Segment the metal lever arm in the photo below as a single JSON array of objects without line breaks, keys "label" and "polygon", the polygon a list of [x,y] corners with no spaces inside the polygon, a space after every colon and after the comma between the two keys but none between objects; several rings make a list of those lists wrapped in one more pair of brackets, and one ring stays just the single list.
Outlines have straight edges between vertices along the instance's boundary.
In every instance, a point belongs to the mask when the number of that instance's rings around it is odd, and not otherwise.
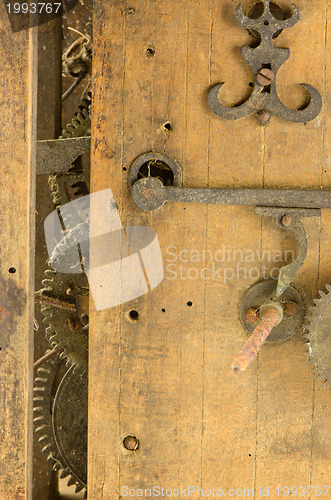
[{"label": "metal lever arm", "polygon": [[132,188],[132,193],[135,203],[142,209],[146,211],[152,211],[161,208],[165,202],[170,201],[174,202],[219,204],[226,205],[236,205],[293,208],[310,208],[314,209],[327,208],[331,208],[331,191],[319,190],[297,190],[240,188],[236,189],[206,188],[195,188],[169,187],[164,186],[158,178],[148,177],[135,182]]}]

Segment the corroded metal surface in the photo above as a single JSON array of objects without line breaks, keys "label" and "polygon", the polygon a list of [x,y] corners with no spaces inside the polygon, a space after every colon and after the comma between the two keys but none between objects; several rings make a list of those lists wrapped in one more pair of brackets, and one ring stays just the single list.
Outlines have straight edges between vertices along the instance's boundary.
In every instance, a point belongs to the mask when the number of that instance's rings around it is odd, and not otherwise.
[{"label": "corroded metal surface", "polygon": [[[53,359],[47,361],[43,366],[38,368],[34,386],[34,421],[36,434],[48,461],[52,464],[54,471],[60,471],[61,478],[68,477],[68,485],[75,485],[77,493],[86,488],[87,476],[87,374],[83,375],[72,367],[68,370],[63,364],[58,355]],[[63,369],[65,373],[59,385],[56,381],[58,376],[63,374]]]},{"label": "corroded metal surface", "polygon": [[244,346],[240,352],[233,361],[231,367],[235,373],[243,372],[250,364],[256,356],[274,327],[278,325],[282,321],[283,315],[283,310],[281,305],[277,303],[270,303],[262,305],[263,309],[261,312],[261,318],[259,323],[256,327]]},{"label": "corroded metal surface", "polygon": [[263,0],[263,13],[257,18],[250,18],[245,15],[241,3],[237,8],[235,16],[238,23],[245,28],[257,35],[261,43],[255,48],[244,46],[241,50],[243,57],[252,69],[255,80],[251,95],[245,102],[233,107],[228,107],[222,104],[219,98],[219,93],[224,83],[217,84],[211,88],[208,94],[208,103],[210,108],[216,115],[229,120],[236,120],[254,113],[263,114],[263,119],[259,119],[262,125],[266,125],[273,114],[285,120],[295,122],[307,122],[312,120],[320,113],[322,106],[322,99],[320,94],[313,86],[306,84],[300,84],[307,92],[307,103],[304,108],[295,110],[286,107],[281,101],[278,96],[276,82],[278,72],[281,67],[290,56],[290,49],[275,47],[273,43],[274,36],[284,29],[294,26],[299,20],[299,9],[293,5],[293,12],[290,18],[284,20],[276,19],[271,11],[269,0]]},{"label": "corroded metal surface", "polygon": [[148,177],[134,183],[132,190],[133,198],[136,204],[142,209],[146,211],[151,211],[161,208],[165,202],[200,203],[273,207],[310,208],[314,209],[325,208],[331,208],[331,191],[321,190],[267,189],[243,188],[233,189],[211,188],[186,188],[169,186],[164,186],[158,178]]},{"label": "corroded metal surface", "polygon": [[308,332],[304,335],[308,339],[307,348],[308,361],[313,364],[313,370],[317,375],[319,380],[323,381],[324,386],[330,386],[331,382],[331,330],[330,326],[331,322],[331,285],[326,285],[327,293],[321,291],[319,292],[320,298],[314,300],[316,306],[310,309],[311,314],[308,318],[309,325],[306,327]]}]

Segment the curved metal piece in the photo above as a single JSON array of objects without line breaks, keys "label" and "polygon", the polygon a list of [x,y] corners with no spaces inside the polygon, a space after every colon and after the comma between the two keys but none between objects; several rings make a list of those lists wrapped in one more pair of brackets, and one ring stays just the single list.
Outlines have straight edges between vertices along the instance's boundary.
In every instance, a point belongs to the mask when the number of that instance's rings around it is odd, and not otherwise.
[{"label": "curved metal piece", "polygon": [[277,109],[277,116],[285,120],[294,122],[303,123],[309,122],[317,117],[322,107],[322,98],[319,92],[315,88],[310,85],[306,84],[301,84],[301,86],[307,90],[309,94],[310,99],[308,104],[304,108],[297,110],[293,110],[285,106],[280,100],[276,92],[272,97],[272,107],[268,102],[267,110],[274,114],[273,110]]},{"label": "curved metal piece", "polygon": [[226,119],[236,120],[254,113],[255,110],[250,107],[248,101],[242,104],[233,107],[229,107],[221,103],[219,99],[219,93],[224,83],[220,83],[211,88],[209,92],[207,97],[209,106],[214,113],[219,116]]},{"label": "curved metal piece", "polygon": [[255,48],[243,46],[241,50],[245,60],[252,69],[255,79],[254,87],[248,99],[244,102],[232,107],[225,106],[220,102],[219,91],[224,83],[216,84],[209,90],[207,99],[210,109],[217,115],[225,119],[237,120],[256,112],[263,126],[269,122],[270,117],[274,115],[286,120],[299,123],[305,123],[314,119],[320,112],[323,104],[321,95],[315,88],[307,84],[300,84],[309,92],[309,99],[307,104],[304,108],[295,110],[286,107],[278,97],[276,81],[278,72],[283,63],[287,60],[290,54],[290,50],[286,48],[279,48],[274,46],[273,39],[284,29],[294,26],[300,19],[299,10],[294,4],[292,16],[284,20],[276,19],[270,11],[270,0],[263,0],[264,11],[260,17],[256,19],[250,18],[244,14],[241,3],[237,8],[235,16],[238,24],[260,36],[260,44]]},{"label": "curved metal piece", "polygon": [[276,298],[280,298],[284,292],[291,283],[293,279],[296,275],[303,264],[306,258],[308,249],[308,243],[307,234],[305,229],[301,221],[296,218],[289,227],[285,227],[281,222],[279,217],[276,217],[275,220],[278,226],[285,230],[289,230],[296,236],[298,243],[299,252],[297,257],[294,261],[287,265],[282,267],[280,270],[277,286],[275,294]]}]

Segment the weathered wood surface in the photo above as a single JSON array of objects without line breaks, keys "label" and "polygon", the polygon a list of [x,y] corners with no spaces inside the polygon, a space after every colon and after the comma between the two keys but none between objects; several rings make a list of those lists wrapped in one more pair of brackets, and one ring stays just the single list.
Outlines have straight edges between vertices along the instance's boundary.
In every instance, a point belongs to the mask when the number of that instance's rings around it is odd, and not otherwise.
[{"label": "weathered wood surface", "polygon": [[[330,91],[330,52],[326,28],[327,2],[300,0],[296,2],[301,11],[301,23],[281,34],[275,44],[291,47],[291,57],[279,74],[279,92],[286,104],[293,107],[302,105],[304,96],[295,84],[305,82],[315,85],[323,95],[325,106],[320,116],[308,125],[288,123],[274,117],[266,129],[261,128],[253,116],[234,122],[224,121],[212,115],[206,104],[206,92],[211,85],[225,80],[223,99],[230,105],[249,94],[250,70],[240,55],[239,47],[250,42],[250,36],[234,20],[234,10],[239,2],[209,0],[204,2],[135,0],[125,6],[119,1],[106,3],[96,0],[94,20],[94,94],[92,136],[92,191],[111,187],[120,211],[123,225],[145,225],[156,228],[164,258],[165,278],[161,285],[147,295],[119,307],[97,312],[92,307],[90,329],[89,473],[89,495],[92,500],[119,498],[123,485],[134,489],[161,486],[171,489],[193,485],[203,488],[254,489],[257,499],[261,488],[270,487],[270,498],[277,498],[276,486],[327,485],[331,472],[330,419],[331,395],[316,381],[306,360],[302,331],[285,344],[264,347],[258,359],[246,373],[236,377],[228,367],[247,337],[238,316],[238,304],[245,290],[260,277],[264,264],[268,273],[284,263],[285,250],[293,249],[293,240],[282,232],[269,220],[257,217],[251,208],[168,204],[153,214],[144,213],[133,204],[128,187],[128,171],[131,161],[141,153],[151,150],[168,153],[182,165],[185,186],[320,187],[330,187],[330,103],[325,100]],[[329,213],[324,211],[321,220],[305,220],[310,242],[308,258],[295,283],[309,305],[325,283],[331,282],[329,249],[331,240]],[[122,440],[126,435],[136,435],[141,442],[135,453],[123,449]],[[201,273],[206,266],[211,269],[208,278],[189,279],[187,273],[192,268],[191,277]],[[140,313],[139,321],[132,322],[127,315],[132,308]],[[201,259],[180,262],[180,250],[185,261],[192,252]],[[214,257],[218,249],[223,256],[218,263]],[[256,252],[254,260],[246,258],[250,251]],[[179,278],[180,264],[184,270],[184,279]],[[167,121],[172,125],[170,131],[162,127]],[[243,1],[245,9],[254,2]]]},{"label": "weathered wood surface", "polygon": [[0,324],[0,409],[0,498],[9,500],[30,499],[32,494],[32,396],[33,362],[34,253],[35,180],[36,100],[36,30],[28,30],[16,33],[12,33],[3,1],[0,5],[1,30],[0,41],[1,65],[1,142],[0,152],[1,164],[1,178],[0,201],[1,212],[0,279],[0,306],[7,316]]}]

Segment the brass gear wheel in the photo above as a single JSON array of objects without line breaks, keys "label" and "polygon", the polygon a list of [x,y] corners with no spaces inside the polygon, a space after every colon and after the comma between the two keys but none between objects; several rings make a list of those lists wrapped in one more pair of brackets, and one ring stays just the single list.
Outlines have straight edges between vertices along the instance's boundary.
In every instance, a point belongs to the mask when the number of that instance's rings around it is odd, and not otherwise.
[{"label": "brass gear wheel", "polygon": [[48,361],[38,369],[34,384],[34,417],[35,431],[38,436],[38,441],[42,447],[42,452],[47,455],[47,460],[53,463],[53,471],[61,471],[60,478],[68,477],[68,486],[75,485],[76,494],[84,489],[86,495],[87,473],[87,417],[88,413],[87,404],[88,391],[87,386],[87,376],[73,371],[73,367],[68,368],[64,365],[59,356]]}]

